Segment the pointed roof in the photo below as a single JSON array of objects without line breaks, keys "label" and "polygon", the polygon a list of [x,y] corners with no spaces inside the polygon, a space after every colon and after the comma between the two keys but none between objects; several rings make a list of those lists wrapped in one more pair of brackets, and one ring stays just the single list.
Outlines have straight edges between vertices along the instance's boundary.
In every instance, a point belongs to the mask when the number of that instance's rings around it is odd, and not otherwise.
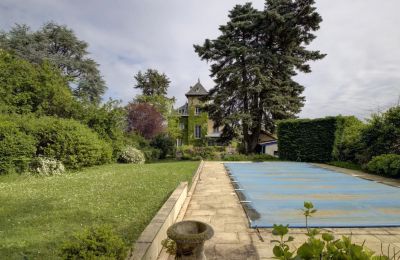
[{"label": "pointed roof", "polygon": [[187,97],[190,96],[204,96],[208,95],[208,93],[206,89],[204,88],[200,82],[200,79],[198,79],[198,81],[194,86],[190,87],[190,90],[185,94]]}]

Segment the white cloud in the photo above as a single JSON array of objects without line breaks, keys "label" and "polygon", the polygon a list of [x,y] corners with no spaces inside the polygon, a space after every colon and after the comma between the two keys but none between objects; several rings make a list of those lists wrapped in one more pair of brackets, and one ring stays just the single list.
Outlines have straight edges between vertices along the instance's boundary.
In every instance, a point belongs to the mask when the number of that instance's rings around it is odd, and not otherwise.
[{"label": "white cloud", "polygon": [[[226,22],[228,12],[235,4],[247,2],[238,0],[197,0],[187,1],[181,0],[111,1],[87,0],[83,1],[73,0],[3,0],[0,4],[0,27],[6,31],[15,23],[27,23],[35,29],[48,20],[67,25],[77,33],[78,37],[89,43],[91,55],[99,64],[109,89],[106,96],[129,101],[137,93],[133,88],[134,83],[133,76],[137,71],[149,68],[156,68],[166,73],[173,82],[169,94],[176,97],[179,105],[185,101],[184,92],[200,78],[206,88],[211,88],[213,83],[209,76],[209,66],[194,53],[192,45],[202,43],[205,38],[215,38],[218,34],[218,26]],[[306,75],[299,75],[298,80],[306,87],[305,94],[307,102],[300,117],[317,117],[340,114],[354,114],[360,117],[365,117],[372,111],[392,105],[397,101],[400,94],[400,35],[397,27],[400,22],[400,18],[397,14],[400,4],[398,0],[377,1],[373,0],[339,0],[335,1],[317,0],[317,7],[324,20],[311,47],[328,54],[325,59],[312,64],[313,73]],[[256,7],[263,8],[263,0],[252,1]]]}]

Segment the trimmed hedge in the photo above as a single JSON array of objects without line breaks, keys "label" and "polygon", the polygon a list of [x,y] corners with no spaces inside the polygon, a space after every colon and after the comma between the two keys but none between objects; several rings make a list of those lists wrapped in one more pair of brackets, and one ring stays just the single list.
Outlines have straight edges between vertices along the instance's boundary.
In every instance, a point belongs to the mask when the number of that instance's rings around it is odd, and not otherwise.
[{"label": "trimmed hedge", "polygon": [[20,173],[26,171],[29,167],[30,159],[35,156],[36,150],[36,146],[37,142],[33,137],[21,132],[15,123],[10,121],[6,121],[0,118],[0,174],[12,173],[15,172]]},{"label": "trimmed hedge", "polygon": [[396,154],[385,154],[383,155],[377,156],[372,159],[367,165],[367,169],[373,173],[381,175],[388,177],[394,177],[399,178],[400,176],[400,155]]},{"label": "trimmed hedge", "polygon": [[324,162],[331,161],[336,137],[337,123],[338,119],[335,117],[328,117],[324,118],[311,120],[309,119],[285,120],[278,123],[278,147],[280,159],[295,161]]},{"label": "trimmed hedge", "polygon": [[69,169],[78,169],[83,167],[107,163],[111,161],[112,157],[112,149],[109,143],[100,139],[96,133],[86,126],[72,119],[61,119],[53,117],[44,117],[9,115],[1,115],[0,120],[2,127],[0,127],[0,160],[6,162],[0,172],[5,173],[26,171],[30,161],[37,156],[42,156],[60,161]]}]

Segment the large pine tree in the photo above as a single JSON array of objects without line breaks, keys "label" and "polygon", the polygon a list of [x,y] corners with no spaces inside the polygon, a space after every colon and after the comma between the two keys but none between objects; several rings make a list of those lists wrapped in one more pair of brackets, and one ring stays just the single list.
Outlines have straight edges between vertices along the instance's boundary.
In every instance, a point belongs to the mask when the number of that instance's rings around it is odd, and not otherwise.
[{"label": "large pine tree", "polygon": [[210,91],[209,99],[213,100],[208,108],[210,116],[214,121],[224,126],[223,138],[230,139],[238,135],[243,138],[245,153],[254,152],[262,129],[274,132],[276,120],[291,118],[301,111],[304,101],[302,94],[304,88],[292,78],[299,72],[307,73],[311,72],[308,62],[321,59],[325,56],[318,51],[312,51],[305,49],[316,36],[312,33],[317,30],[322,19],[314,7],[314,0],[266,0],[264,10],[260,11],[252,7],[251,2],[244,5],[237,5],[230,11],[228,24],[219,27],[221,35],[213,40],[206,39],[203,45],[195,45],[195,50],[202,59],[211,62],[211,75],[214,79],[215,85]]}]

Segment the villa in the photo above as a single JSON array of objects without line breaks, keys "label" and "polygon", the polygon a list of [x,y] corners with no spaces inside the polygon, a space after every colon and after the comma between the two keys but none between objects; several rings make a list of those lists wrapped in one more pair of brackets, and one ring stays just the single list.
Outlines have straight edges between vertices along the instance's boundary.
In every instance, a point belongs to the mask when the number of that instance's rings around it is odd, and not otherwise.
[{"label": "villa", "polygon": [[[176,146],[189,145],[199,146],[208,145],[221,145],[218,139],[221,135],[222,127],[216,127],[214,121],[209,118],[207,113],[203,109],[206,103],[203,98],[207,96],[208,92],[201,83],[199,79],[195,85],[190,87],[189,91],[185,94],[187,98],[187,102],[182,106],[177,109],[179,116],[179,127],[181,130],[181,137],[176,140]],[[257,150],[258,153],[268,154],[276,156],[278,151],[277,142],[277,137],[266,131],[262,131],[260,135]]]},{"label": "villa", "polygon": [[195,85],[190,87],[189,91],[185,94],[187,98],[187,102],[182,106],[177,109],[179,116],[179,126],[181,130],[181,138],[177,139],[176,142],[177,146],[188,145],[202,146],[203,145],[218,145],[218,139],[221,135],[221,127],[216,127],[213,121],[209,119],[208,114],[204,110],[205,102],[201,100],[208,95],[208,92],[199,81]]}]

